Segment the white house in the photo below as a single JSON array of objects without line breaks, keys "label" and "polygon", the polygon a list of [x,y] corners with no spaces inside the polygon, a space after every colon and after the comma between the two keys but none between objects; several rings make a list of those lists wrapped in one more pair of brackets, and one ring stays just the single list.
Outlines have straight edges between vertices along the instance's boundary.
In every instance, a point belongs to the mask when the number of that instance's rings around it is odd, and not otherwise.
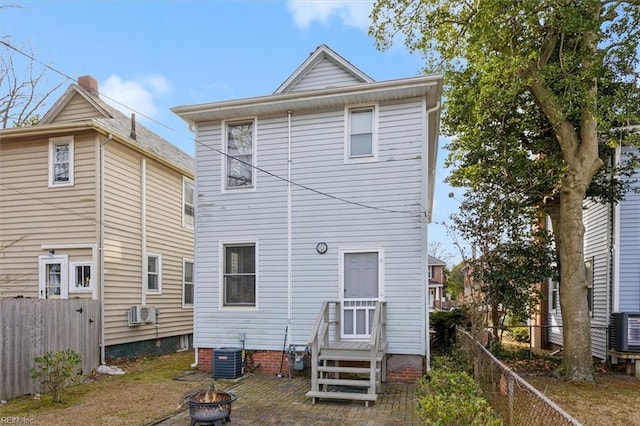
[{"label": "white house", "polygon": [[[200,368],[211,369],[213,349],[243,346],[252,351],[263,372],[278,372],[284,344],[313,346],[313,386],[328,383],[322,371],[316,371],[317,360],[326,367],[339,364],[340,359],[327,360],[330,344],[374,347],[373,363],[369,393],[375,397],[374,381],[387,380],[413,380],[422,373],[429,356],[428,325],[427,226],[431,219],[443,76],[432,75],[377,82],[326,46],[321,44],[272,95],[172,108],[196,131],[196,174],[195,345]],[[352,352],[340,360],[356,360],[360,357]]]}]

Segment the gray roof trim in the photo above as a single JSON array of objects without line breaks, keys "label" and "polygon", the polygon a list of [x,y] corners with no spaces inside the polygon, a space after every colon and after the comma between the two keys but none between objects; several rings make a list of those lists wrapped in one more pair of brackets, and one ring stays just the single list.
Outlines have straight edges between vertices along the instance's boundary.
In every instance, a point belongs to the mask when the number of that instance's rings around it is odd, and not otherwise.
[{"label": "gray roof trim", "polygon": [[443,75],[429,75],[378,82],[366,83],[336,88],[299,92],[291,92],[234,100],[202,104],[172,107],[172,111],[189,123],[231,119],[248,116],[259,115],[285,114],[289,111],[318,109],[343,106],[347,104],[363,103],[424,96],[432,92],[433,96],[429,106],[434,105],[441,98],[443,79]]},{"label": "gray roof trim", "polygon": [[298,67],[294,73],[281,84],[273,94],[278,94],[287,92],[315,66],[318,62],[324,58],[331,60],[349,74],[364,83],[369,83],[374,82],[374,80],[327,46],[323,44],[316,48],[304,62]]}]

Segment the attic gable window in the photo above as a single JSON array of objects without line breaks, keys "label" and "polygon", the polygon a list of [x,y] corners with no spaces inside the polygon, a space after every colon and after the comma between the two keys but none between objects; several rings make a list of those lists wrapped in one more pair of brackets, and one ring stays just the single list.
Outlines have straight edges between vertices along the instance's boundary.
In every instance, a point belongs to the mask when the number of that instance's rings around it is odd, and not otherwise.
[{"label": "attic gable window", "polygon": [[74,184],[74,140],[73,136],[68,136],[64,137],[58,137],[49,139],[49,187],[70,186]]},{"label": "attic gable window", "polygon": [[254,162],[255,142],[254,120],[225,123],[225,154],[226,152],[225,172],[226,180],[224,185],[225,189],[255,188]]},{"label": "attic gable window", "polygon": [[376,159],[377,137],[376,125],[377,121],[375,106],[365,106],[367,107],[347,108],[345,114],[346,127],[345,148],[345,161],[371,161]]}]

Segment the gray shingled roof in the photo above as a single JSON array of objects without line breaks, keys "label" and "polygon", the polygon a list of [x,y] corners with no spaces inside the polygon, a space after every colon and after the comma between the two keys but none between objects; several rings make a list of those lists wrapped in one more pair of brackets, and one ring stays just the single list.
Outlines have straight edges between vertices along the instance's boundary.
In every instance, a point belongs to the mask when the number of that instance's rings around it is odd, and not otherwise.
[{"label": "gray shingled roof", "polygon": [[446,262],[443,261],[436,258],[432,256],[428,255],[428,265],[434,265],[438,266],[443,265],[441,266],[446,266]]},{"label": "gray shingled roof", "polygon": [[121,137],[128,140],[157,155],[165,160],[193,173],[194,169],[194,159],[176,146],[147,128],[138,122],[136,122],[136,139],[130,138],[131,130],[131,118],[102,100],[99,96],[77,85],[73,85],[75,89],[89,97],[102,108],[107,111],[112,118],[94,118],[92,120],[113,133],[117,134]]}]

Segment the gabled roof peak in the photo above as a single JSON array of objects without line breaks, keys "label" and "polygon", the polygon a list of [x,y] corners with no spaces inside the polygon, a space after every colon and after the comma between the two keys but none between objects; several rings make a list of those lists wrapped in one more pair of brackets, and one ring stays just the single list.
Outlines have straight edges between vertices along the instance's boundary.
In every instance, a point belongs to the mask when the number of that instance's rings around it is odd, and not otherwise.
[{"label": "gabled roof peak", "polygon": [[274,94],[284,93],[292,90],[305,76],[309,74],[320,61],[325,60],[330,61],[338,67],[344,74],[349,76],[355,81],[363,83],[370,83],[375,81],[326,45],[321,43],[314,51],[310,53],[307,59],[298,67],[294,73],[277,88]]}]

